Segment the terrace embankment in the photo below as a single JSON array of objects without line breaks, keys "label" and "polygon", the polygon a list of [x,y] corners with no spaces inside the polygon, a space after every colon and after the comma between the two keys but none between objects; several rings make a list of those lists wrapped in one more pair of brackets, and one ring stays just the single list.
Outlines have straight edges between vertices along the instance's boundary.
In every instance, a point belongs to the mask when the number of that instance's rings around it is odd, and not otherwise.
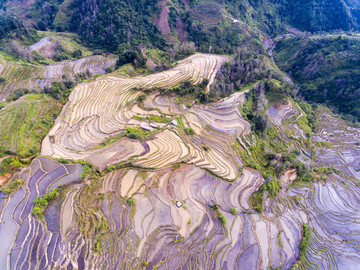
[{"label": "terrace embankment", "polygon": [[[135,102],[142,92],[135,89],[142,88],[149,89],[157,87],[164,88],[171,88],[186,80],[194,84],[201,83],[205,77],[211,82],[221,64],[225,62],[227,58],[219,56],[201,54],[197,54],[182,61],[173,69],[144,77],[127,78],[109,77],[99,79],[94,82],[81,84],[75,88],[52,129],[43,142],[42,153],[56,158],[61,157],[71,159],[86,159],[93,162],[102,169],[108,166],[127,160],[131,157],[133,163],[146,168],[162,168],[174,163],[186,162],[205,168],[226,179],[233,180],[239,175],[242,164],[235,153],[233,146],[236,137],[250,132],[250,125],[242,117],[237,108],[244,101],[244,93],[236,93],[231,97],[217,103],[208,105],[194,105],[191,109],[175,102],[174,97],[160,95],[156,90],[144,101],[144,109],[140,109]],[[114,137],[122,134],[127,126],[137,128],[150,124],[149,115],[157,115],[169,120],[179,119],[178,125],[169,124],[163,125],[159,124],[161,128],[155,130],[153,137],[146,140],[144,149],[135,139],[123,138],[115,143],[123,151],[122,157],[115,157],[119,151],[115,151],[113,145],[107,146],[105,142]],[[106,160],[101,164],[97,164],[95,156],[101,155],[106,152]],[[185,125],[197,131],[190,136],[184,132]]]},{"label": "terrace embankment", "polygon": [[[360,241],[358,236],[360,216],[358,210],[360,194],[356,173],[358,169],[358,150],[359,130],[351,127],[328,112],[320,110],[318,117],[318,129],[313,139],[320,142],[314,166],[333,164],[340,172],[328,174],[326,180],[321,182],[291,184],[284,180],[282,191],[274,198],[265,199],[263,214],[256,213],[250,206],[250,196],[266,181],[258,171],[246,168],[230,183],[213,176],[199,166],[185,164],[172,166],[168,164],[156,169],[126,168],[112,171],[99,179],[91,178],[79,185],[81,165],[64,165],[43,157],[35,159],[30,166],[14,177],[25,181],[19,190],[7,197],[1,196],[0,211],[0,236],[2,240],[0,265],[8,265],[9,269],[39,269],[58,268],[99,269],[103,267],[110,269],[137,269],[144,268],[175,269],[194,266],[205,269],[235,269],[247,265],[249,269],[290,268],[296,263],[298,269],[318,268],[356,269],[360,261],[360,257],[357,251]],[[50,204],[41,221],[30,214],[34,198],[47,193],[61,184],[67,185],[61,197]],[[192,125],[200,135],[203,127],[197,127],[197,118],[204,119],[223,106],[219,103],[216,105],[194,107],[182,114],[184,125]],[[192,136],[182,134],[180,130],[165,129],[153,143],[165,136],[163,144],[173,135],[180,144],[175,153],[181,149],[181,143],[191,145]],[[299,245],[303,242],[304,224],[308,226],[310,235],[307,249],[300,251]],[[239,93],[221,102],[240,102],[243,94]],[[173,101],[157,98],[172,107]],[[290,119],[297,120],[299,112],[295,112]],[[298,125],[292,121],[281,120],[292,126]],[[143,162],[151,162],[152,157],[147,156]],[[326,153],[338,153],[329,159]],[[330,118],[334,124],[325,125]],[[195,119],[190,115],[196,112]],[[302,251],[302,259],[298,259]]]},{"label": "terrace embankment", "polygon": [[[46,222],[37,219],[31,213],[33,201],[37,196],[41,196],[62,185],[68,185],[72,183],[80,181],[81,165],[64,165],[43,157],[39,157],[34,160],[30,166],[14,176],[14,179],[19,179],[23,181],[23,185],[14,193],[8,197],[2,197],[0,192],[0,235],[2,243],[0,250],[0,265],[2,269],[34,269],[39,268],[43,269],[48,268],[58,260],[60,255],[66,247],[59,244],[64,241],[59,231],[51,230],[60,223],[59,211],[53,211],[53,214],[46,217]],[[81,186],[75,187],[69,188],[75,191]],[[40,268],[42,264],[45,268]],[[55,253],[54,248],[57,250]]]},{"label": "terrace embankment", "polygon": [[1,57],[0,58],[0,76],[5,80],[0,85],[0,101],[10,96],[13,90],[24,88],[30,90],[41,90],[45,87],[50,87],[52,82],[61,81],[65,78],[68,80],[74,80],[76,75],[86,74],[87,73],[91,76],[97,74],[105,74],[107,68],[115,65],[116,58],[112,56],[107,57],[101,56],[90,56],[72,61],[64,61],[47,65],[35,65],[10,62]]}]

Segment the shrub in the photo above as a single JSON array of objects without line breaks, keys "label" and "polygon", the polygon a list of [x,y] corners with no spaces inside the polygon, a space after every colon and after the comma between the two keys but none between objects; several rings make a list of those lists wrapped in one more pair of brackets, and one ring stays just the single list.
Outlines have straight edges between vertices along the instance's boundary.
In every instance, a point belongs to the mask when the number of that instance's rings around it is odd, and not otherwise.
[{"label": "shrub", "polygon": [[137,101],[142,102],[146,99],[147,95],[144,93],[142,94],[137,97]]},{"label": "shrub", "polygon": [[78,49],[79,50],[75,50],[73,53],[73,57],[78,59],[81,58],[83,54],[82,55],[82,51]]},{"label": "shrub", "polygon": [[127,200],[127,204],[130,206],[134,206],[135,204],[135,199],[132,197],[131,197]]},{"label": "shrub", "polygon": [[233,215],[237,215],[237,209],[233,207],[231,210],[231,212]]},{"label": "shrub", "polygon": [[195,133],[193,129],[194,128],[188,127],[187,126],[184,130],[187,135],[193,135]]},{"label": "shrub", "polygon": [[33,204],[32,214],[37,218],[42,218],[45,216],[43,215],[49,202],[50,202],[58,197],[60,193],[60,189],[62,189],[62,185],[61,188],[59,185],[59,188],[53,188],[51,192],[40,197],[39,196],[34,199]]},{"label": "shrub", "polygon": [[91,173],[91,167],[87,164],[85,164],[83,168],[83,170],[80,176],[81,181],[82,180]]},{"label": "shrub", "polygon": [[116,63],[116,66],[117,68],[123,65],[130,63],[134,64],[135,67],[142,67],[146,65],[147,60],[142,54],[141,50],[139,48],[135,48],[125,51],[124,53],[120,54],[118,59]]},{"label": "shrub", "polygon": [[209,151],[210,149],[211,148],[207,145],[204,145],[203,148],[205,151]]},{"label": "shrub", "polygon": [[64,158],[61,157],[57,159],[58,162],[64,164],[69,164],[70,163],[69,160],[68,160]]},{"label": "shrub", "polygon": [[226,219],[224,215],[223,214],[219,214],[219,216],[218,217],[222,224],[223,225],[227,224],[226,223]]},{"label": "shrub", "polygon": [[308,248],[310,241],[310,230],[308,226],[309,225],[304,224],[303,227],[303,237],[300,243],[299,260],[299,261],[303,261],[305,258],[306,252]]}]

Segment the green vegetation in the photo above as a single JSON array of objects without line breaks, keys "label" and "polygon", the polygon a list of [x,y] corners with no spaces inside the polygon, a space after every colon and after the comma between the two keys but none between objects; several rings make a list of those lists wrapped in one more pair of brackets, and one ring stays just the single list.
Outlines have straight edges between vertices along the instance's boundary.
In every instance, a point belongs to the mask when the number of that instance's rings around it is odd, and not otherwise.
[{"label": "green vegetation", "polygon": [[263,203],[265,199],[265,196],[268,195],[272,198],[276,198],[277,194],[281,191],[282,187],[281,182],[276,179],[271,180],[273,181],[268,181],[262,184],[257,191],[252,194],[250,198],[250,204],[255,210],[261,214],[262,214],[264,209],[263,207]]},{"label": "green vegetation", "polygon": [[226,220],[225,216],[223,214],[219,214],[218,217],[219,220],[221,221],[222,225],[225,225],[227,221]]},{"label": "green vegetation", "polygon": [[205,78],[200,84],[194,85],[190,82],[188,81],[182,82],[177,86],[170,88],[154,88],[151,90],[158,90],[163,95],[175,95],[177,96],[176,101],[178,103],[183,102],[181,103],[189,104],[190,101],[194,101],[198,103],[206,103],[210,101],[209,98],[208,94],[206,92],[206,88],[209,84],[209,80]]},{"label": "green vegetation", "polygon": [[213,204],[215,205],[211,206],[211,208],[213,211],[215,215],[220,221],[223,224],[221,225],[225,225],[227,221],[226,220],[225,216],[222,214],[221,213],[219,209],[219,206],[217,204]]},{"label": "green vegetation", "polygon": [[108,138],[104,141],[102,142],[98,145],[94,147],[94,149],[98,149],[100,148],[107,147],[113,144],[123,137],[125,135],[123,134],[118,134],[120,135],[116,135]]},{"label": "green vegetation", "polygon": [[161,115],[161,116],[151,114],[149,117],[147,117],[148,120],[153,122],[164,123],[170,123],[171,121],[171,119]]},{"label": "green vegetation", "polygon": [[[11,175],[20,168],[24,166],[22,162],[19,161],[17,157],[6,157],[8,158],[4,158],[0,163],[0,175],[10,174]],[[24,163],[25,165],[25,162]]]},{"label": "green vegetation", "polygon": [[65,82],[54,82],[52,83],[50,88],[46,87],[45,86],[44,91],[47,95],[48,94],[61,103],[64,104],[67,102],[67,98],[68,98],[71,92],[71,90],[75,85],[75,83],[71,81],[67,81]]},{"label": "green vegetation", "polygon": [[18,180],[13,180],[8,183],[0,189],[2,192],[8,195],[12,194],[16,191],[23,185],[24,181],[21,179],[16,179]]},{"label": "green vegetation", "polygon": [[263,194],[266,187],[267,186],[261,185],[258,191],[254,192],[251,196],[249,202],[251,207],[259,213],[262,214],[264,209],[263,203],[264,201],[264,194]]},{"label": "green vegetation", "polygon": [[139,127],[131,127],[127,126],[125,130],[124,135],[125,136],[131,139],[143,140],[147,137],[154,133],[156,131],[147,131]]},{"label": "green vegetation", "polygon": [[347,120],[351,121],[360,120],[360,97],[357,92],[360,86],[360,37],[350,35],[324,35],[312,37],[300,38],[289,37],[282,40],[278,43],[275,52],[275,59],[280,68],[291,73],[296,82],[299,84],[300,92],[307,100],[314,102],[323,103],[332,106],[339,112],[345,114]]},{"label": "green vegetation", "polygon": [[135,199],[132,197],[131,197],[126,201],[129,206],[135,206]]},{"label": "green vegetation", "polygon": [[178,238],[180,239],[175,239],[174,242],[175,243],[181,242],[185,239],[182,237]]},{"label": "green vegetation", "polygon": [[147,118],[143,117],[142,117],[138,115],[134,115],[132,116],[134,119],[141,120],[139,121],[144,120]]},{"label": "green vegetation", "polygon": [[19,20],[5,13],[1,10],[1,6],[0,7],[0,40],[2,40],[10,36],[19,37],[28,35],[28,34],[27,30]]},{"label": "green vegetation", "polygon": [[209,151],[210,149],[211,148],[207,145],[203,145],[203,149],[206,151]]},{"label": "green vegetation", "polygon": [[48,204],[59,196],[60,192],[62,189],[62,187],[58,187],[60,188],[53,188],[51,192],[40,197],[39,196],[34,199],[33,203],[32,213],[36,218],[40,218],[39,219],[44,217],[44,213]]},{"label": "green vegetation", "polygon": [[118,0],[112,1],[106,1],[74,0],[70,6],[70,10],[73,10],[69,29],[79,34],[86,43],[92,46],[106,49],[115,52],[123,52],[124,50],[140,44],[151,44],[159,48],[163,48],[166,43],[161,36],[160,32],[151,21],[150,14],[157,14],[158,7],[156,1],[130,1],[126,2]]},{"label": "green vegetation", "polygon": [[25,96],[10,104],[0,111],[0,153],[9,152],[14,153],[22,157],[27,157],[39,154],[41,142],[52,126],[56,117],[60,111],[60,108],[56,101],[52,98],[42,94],[31,94]]},{"label": "green vegetation", "polygon": [[320,141],[316,143],[317,146],[322,147],[328,148],[332,148],[332,143],[331,143],[327,141]]},{"label": "green vegetation", "polygon": [[306,253],[310,243],[310,228],[307,226],[309,225],[304,224],[303,227],[303,233],[299,248],[299,254],[298,261],[293,265],[291,269],[297,269],[301,263],[305,261],[305,259]]},{"label": "green vegetation", "polygon": [[180,127],[185,128],[185,127],[184,123],[182,119],[182,116],[179,116],[175,118],[175,119]]},{"label": "green vegetation", "polygon": [[81,172],[80,179],[82,180],[84,179],[91,173],[92,169],[90,165],[85,163],[83,167],[83,171]]},{"label": "green vegetation", "polygon": [[143,56],[141,51],[139,47],[135,47],[135,48],[128,50],[119,55],[119,57],[116,63],[116,66],[117,68],[123,65],[130,63],[132,63],[136,68],[145,66],[147,59]]},{"label": "green vegetation", "polygon": [[319,174],[327,174],[325,175],[336,174],[341,176],[343,175],[342,172],[334,168],[335,167],[325,166],[327,167],[322,167],[314,168],[314,172],[318,173]]},{"label": "green vegetation", "polygon": [[193,129],[194,128],[188,127],[187,126],[184,130],[187,135],[194,135],[195,133]]},{"label": "green vegetation", "polygon": [[72,163],[70,161],[64,158],[61,157],[57,159],[58,162],[63,164],[67,164]]},{"label": "green vegetation", "polygon": [[231,214],[236,215],[237,215],[238,212],[236,208],[234,206],[231,210]]}]

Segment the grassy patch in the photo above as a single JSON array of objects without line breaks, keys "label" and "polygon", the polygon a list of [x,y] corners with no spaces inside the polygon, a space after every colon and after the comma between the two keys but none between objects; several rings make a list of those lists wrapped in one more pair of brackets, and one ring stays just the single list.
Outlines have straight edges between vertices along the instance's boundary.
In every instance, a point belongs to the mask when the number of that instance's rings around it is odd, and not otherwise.
[{"label": "grassy patch", "polygon": [[181,116],[179,116],[175,118],[177,122],[180,127],[185,128],[185,126]]},{"label": "grassy patch", "polygon": [[41,142],[53,125],[55,119],[61,109],[57,102],[52,98],[42,94],[31,94],[23,97],[12,103],[0,111],[0,151],[4,152],[9,151],[15,153],[21,157],[27,157],[37,155],[40,151]]},{"label": "grassy patch", "polygon": [[135,120],[136,119],[141,121],[147,119],[138,115],[134,115],[132,116]]},{"label": "grassy patch", "polygon": [[125,136],[131,139],[143,140],[154,133],[157,130],[151,131],[147,131],[139,127],[131,127],[127,126],[125,130],[124,135]]},{"label": "grassy patch", "polygon": [[333,147],[332,143],[331,143],[327,141],[320,141],[315,144],[320,147],[331,148]]},{"label": "grassy patch", "polygon": [[99,149],[105,147],[107,147],[113,144],[123,137],[124,135],[125,134],[121,134],[107,138],[104,142],[102,142],[98,145],[93,148],[95,149]]},{"label": "grassy patch", "polygon": [[160,116],[151,114],[151,115],[147,117],[148,120],[153,122],[164,123],[170,123],[171,121],[172,120],[164,116]]},{"label": "grassy patch", "polygon": [[308,134],[312,132],[312,130],[310,126],[309,125],[308,118],[305,116],[301,116],[303,117],[299,118],[297,122],[302,130],[303,130]]},{"label": "grassy patch", "polygon": [[18,179],[10,182],[3,187],[1,189],[2,192],[8,195],[9,195],[15,192],[16,191],[23,185],[24,181],[20,179]]}]

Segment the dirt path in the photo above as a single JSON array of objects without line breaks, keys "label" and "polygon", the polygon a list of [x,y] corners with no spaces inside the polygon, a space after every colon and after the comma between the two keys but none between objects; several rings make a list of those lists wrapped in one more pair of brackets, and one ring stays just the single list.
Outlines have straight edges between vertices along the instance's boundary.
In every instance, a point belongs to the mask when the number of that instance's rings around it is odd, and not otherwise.
[{"label": "dirt path", "polygon": [[[11,157],[18,157],[15,155],[10,155],[0,158],[0,162],[1,162],[5,159]],[[36,156],[30,156],[32,157],[24,158],[17,158],[22,161],[27,161],[32,158]]]}]

